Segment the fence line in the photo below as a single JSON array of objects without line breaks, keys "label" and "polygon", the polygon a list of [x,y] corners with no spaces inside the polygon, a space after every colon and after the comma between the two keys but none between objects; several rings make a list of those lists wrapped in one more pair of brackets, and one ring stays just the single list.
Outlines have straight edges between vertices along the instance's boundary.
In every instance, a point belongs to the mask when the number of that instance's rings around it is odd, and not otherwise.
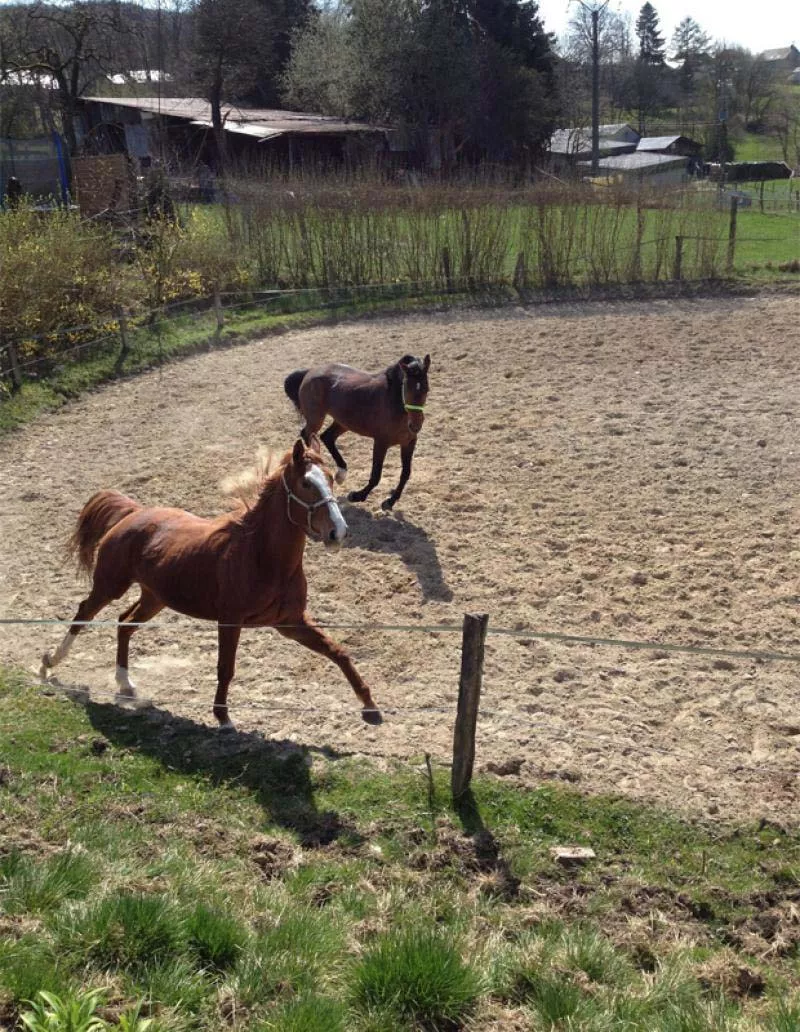
[{"label": "fence line", "polygon": [[[481,707],[477,715],[478,722],[488,719],[504,718],[516,728],[523,724],[527,732],[548,731],[556,743],[571,745],[575,739],[601,747],[606,747],[615,740],[613,734],[599,734],[574,728],[564,728],[552,721],[540,719],[525,719],[525,715],[517,711],[498,709],[490,705]],[[163,710],[152,699],[144,697],[127,702],[116,691],[66,685],[56,680],[43,682],[27,677],[19,679],[26,687],[45,696],[61,694],[66,697],[84,698],[88,701],[104,700],[132,713],[145,713],[156,710],[178,717],[182,715]],[[319,714],[344,714],[348,712],[347,706],[329,706],[271,703],[256,704],[249,702],[236,705],[235,712],[238,720],[245,714],[260,716],[276,713],[291,713],[296,715]],[[692,757],[692,753],[679,747],[669,749],[649,743],[640,743],[626,738],[624,748],[645,755],[655,754],[679,759]],[[429,706],[401,707],[381,707],[381,712],[386,716],[454,715],[454,707]],[[736,762],[732,773],[745,772],[771,777],[780,776],[800,777],[800,768],[788,767],[782,768],[744,764]],[[181,698],[181,709],[210,714],[210,704],[191,699]],[[368,755],[383,758],[391,758],[406,762],[403,757],[395,753],[381,753],[370,750]],[[704,737],[713,737],[730,746],[729,740],[718,732],[706,731]],[[440,765],[450,767],[449,763],[439,761]]]},{"label": "fence line", "polygon": [[[347,294],[380,291],[400,294],[423,290],[444,296],[453,293],[453,285],[448,274],[447,282],[410,280],[397,283],[320,284],[311,286],[240,291],[227,291],[177,300],[137,313],[133,321],[149,323],[163,322],[165,313],[181,307],[192,316],[205,316],[215,301],[222,297],[239,298],[235,303],[223,307],[222,311],[231,311],[252,305],[267,304],[286,298],[315,293],[333,295],[328,301],[320,302],[323,307],[348,300]],[[112,340],[114,334],[107,334],[67,349],[59,349],[55,355],[43,356],[23,362],[14,362],[18,370],[28,369],[38,364],[44,364]],[[42,341],[97,330],[98,322],[60,328],[49,333],[25,333],[21,339],[28,341]],[[509,280],[504,277],[493,283],[475,285],[468,276],[463,286],[471,291],[496,289],[501,286],[519,286],[516,275]],[[699,236],[680,233],[679,238],[685,242],[691,241],[716,243],[721,247],[727,243],[724,236]],[[636,242],[636,250],[646,246],[670,245],[674,237],[672,233]],[[781,242],[783,238],[743,237],[738,235],[737,244],[750,243]],[[119,324],[119,310],[107,313],[102,322]],[[16,345],[11,340],[0,344],[0,354],[9,353]],[[572,258],[588,263],[592,263],[593,255],[579,255]],[[194,306],[208,306],[195,311],[190,310]]]},{"label": "fence line", "polygon": [[[707,646],[685,645],[648,640],[623,639],[521,628],[495,628],[490,625],[487,632],[489,636],[508,637],[524,640],[538,640],[626,649],[660,651],[703,656],[800,663],[800,654],[774,650],[718,648]],[[461,633],[462,627],[457,624],[381,624],[366,622],[327,621],[315,621],[315,626],[327,630],[365,631],[413,633]],[[119,627],[118,619],[101,619],[83,621],[55,618],[32,618],[0,617],[0,626],[44,626]],[[125,621],[127,627],[177,630],[176,622],[153,620],[144,622]],[[244,627],[243,630],[295,629],[300,625],[290,624],[277,624],[266,627]],[[209,626],[242,626],[215,623],[211,621],[189,621],[193,624],[205,623]]]}]

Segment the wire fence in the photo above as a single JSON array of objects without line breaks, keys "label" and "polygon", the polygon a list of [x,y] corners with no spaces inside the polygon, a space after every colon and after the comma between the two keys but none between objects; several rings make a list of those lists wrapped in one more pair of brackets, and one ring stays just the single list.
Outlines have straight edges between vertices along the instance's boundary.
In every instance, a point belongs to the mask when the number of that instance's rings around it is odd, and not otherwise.
[{"label": "wire fence", "polygon": [[[491,721],[493,731],[528,736],[539,734],[552,743],[568,746],[610,748],[643,756],[658,755],[686,765],[687,771],[697,758],[695,752],[678,742],[667,747],[657,743],[652,729],[632,719],[630,711],[618,714],[628,722],[627,733],[595,732],[541,716],[533,717],[521,707],[510,709],[485,696],[478,714],[478,723]],[[498,640],[511,639],[630,650],[648,650],[663,658],[665,653],[723,660],[746,660],[758,663],[800,663],[800,653],[769,649],[711,647],[654,640],[638,640],[537,630],[487,626],[486,634]],[[748,774],[772,778],[800,778],[800,764],[777,767],[767,764],[742,762],[747,747],[711,727],[704,727],[701,738],[706,745],[715,742],[730,761],[727,769],[718,768],[719,776]],[[280,712],[304,721],[311,715],[328,717],[348,711],[347,702],[328,706],[303,702],[245,701],[235,706],[236,717],[253,724]],[[361,633],[463,634],[465,629],[454,623],[422,624],[384,624],[367,622],[321,621],[315,625],[326,630],[340,630]],[[42,681],[24,677],[24,684],[33,690],[116,704],[124,701],[117,692],[95,687],[70,686],[55,679]],[[381,708],[385,715],[397,719],[430,720],[438,730],[444,717],[455,717],[454,705],[424,704]],[[1,617],[0,627],[31,626],[70,628],[73,622],[59,619]],[[210,714],[210,703],[181,698],[180,712]],[[152,621],[128,625],[156,629],[179,629],[179,621]],[[80,626],[118,627],[117,620],[78,621]],[[402,760],[404,755],[380,753],[370,743],[369,755]],[[133,704],[154,709],[150,700]],[[293,684],[293,693],[302,694],[302,685]],[[681,730],[681,743],[687,742],[685,729]]]},{"label": "wire fence", "polygon": [[[57,378],[65,367],[93,355],[109,355],[114,372],[164,359],[160,336],[171,327],[179,330],[175,316],[195,321],[195,330],[181,329],[193,342],[175,342],[169,350],[190,350],[205,343],[213,346],[240,332],[248,310],[274,308],[282,315],[351,309],[355,306],[420,300],[451,303],[465,299],[518,297],[526,301],[579,296],[616,287],[644,291],[650,286],[666,285],[683,290],[688,283],[726,279],[733,274],[736,250],[740,244],[765,245],[786,243],[780,236],[737,234],[736,216],[741,199],[731,196],[728,231],[709,233],[672,217],[656,220],[665,229],[643,236],[644,208],[629,211],[639,229],[618,213],[600,216],[589,214],[580,223],[560,214],[558,206],[532,206],[517,227],[521,249],[511,272],[506,240],[501,248],[484,214],[463,211],[442,229],[408,229],[409,268],[392,270],[392,276],[365,277],[366,265],[349,262],[341,241],[332,240],[335,227],[317,226],[318,239],[309,239],[310,228],[299,225],[290,231],[301,234],[293,245],[301,251],[287,277],[301,282],[237,291],[221,287],[211,292],[191,294],[153,306],[119,307],[98,315],[95,321],[76,323],[45,332],[23,330],[0,332],[0,398],[19,389],[25,381]],[[290,241],[269,238],[252,246],[278,248],[289,261]],[[411,274],[411,266],[422,263],[424,278]],[[358,249],[359,234],[354,231],[353,249]]]}]

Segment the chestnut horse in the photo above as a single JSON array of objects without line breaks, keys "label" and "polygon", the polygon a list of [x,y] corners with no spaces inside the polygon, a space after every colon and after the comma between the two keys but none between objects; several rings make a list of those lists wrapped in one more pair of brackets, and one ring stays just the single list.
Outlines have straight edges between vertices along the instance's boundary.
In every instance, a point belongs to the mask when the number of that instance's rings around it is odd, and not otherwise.
[{"label": "chestnut horse", "polygon": [[291,372],[284,381],[285,392],[306,420],[301,434],[306,441],[319,432],[328,413],[333,420],[320,436],[336,463],[336,481],[343,484],[348,466],[336,445],[337,438],[348,431],[373,439],[372,469],[368,484],[362,489],[348,493],[348,501],[363,502],[380,481],[386,452],[390,446],[400,445],[402,468],[397,488],[382,503],[383,510],[390,510],[399,499],[410,476],[412,459],[424,418],[424,408],[429,390],[428,377],[430,354],[421,360],[406,354],[397,362],[379,373],[371,374],[343,364],[334,364]]},{"label": "chestnut horse", "polygon": [[347,652],[312,623],[306,611],[307,585],[302,566],[306,537],[324,541],[326,546],[339,546],[348,530],[332,492],[332,478],[324,468],[318,451],[299,439],[274,472],[264,480],[256,503],[208,520],[175,508],[148,508],[115,491],[98,491],[84,506],[69,544],[81,567],[93,576],[91,592],[80,604],[68,632],[54,653],[42,656],[42,678],[66,656],[77,635],[108,603],[121,597],[135,582],[141,589],[140,597],[120,615],[117,635],[116,678],[120,700],[135,699],[135,688],[128,675],[129,641],[136,629],[166,607],[194,618],[217,621],[218,629],[217,689],[212,710],[221,727],[233,727],[228,715],[227,697],[242,627],[272,626],[281,634],[330,659],[341,669],[362,704],[362,718],[369,723],[381,723],[381,715]]}]

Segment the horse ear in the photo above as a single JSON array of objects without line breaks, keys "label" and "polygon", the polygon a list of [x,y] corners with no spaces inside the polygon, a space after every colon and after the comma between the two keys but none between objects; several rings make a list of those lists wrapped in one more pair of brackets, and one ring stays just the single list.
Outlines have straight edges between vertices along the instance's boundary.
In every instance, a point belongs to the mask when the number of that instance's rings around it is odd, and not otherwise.
[{"label": "horse ear", "polygon": [[297,465],[302,465],[305,461],[306,446],[304,441],[301,437],[297,439],[292,452],[292,460]]},{"label": "horse ear", "polygon": [[321,440],[318,434],[312,433],[310,436],[308,444],[308,449],[314,451],[319,456],[321,456]]},{"label": "horse ear", "polygon": [[430,365],[430,354],[426,354],[423,361],[423,370],[427,373],[429,369]]}]

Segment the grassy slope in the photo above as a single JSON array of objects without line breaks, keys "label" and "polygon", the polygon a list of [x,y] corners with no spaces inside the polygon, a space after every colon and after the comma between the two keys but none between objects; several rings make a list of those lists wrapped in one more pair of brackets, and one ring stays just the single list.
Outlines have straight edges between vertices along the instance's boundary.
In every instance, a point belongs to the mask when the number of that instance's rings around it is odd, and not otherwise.
[{"label": "grassy slope", "polygon": [[[104,1016],[112,1022],[140,1000],[161,1029],[223,1029],[239,1029],[382,1030],[457,1028],[467,1019],[472,1029],[552,1028],[708,1029],[797,1028],[800,1017],[797,923],[791,918],[800,894],[800,835],[769,824],[738,829],[693,823],[617,799],[589,798],[555,782],[524,790],[497,778],[477,781],[474,804],[457,814],[449,805],[446,773],[439,768],[430,786],[423,766],[375,766],[238,733],[226,735],[162,712],[133,713],[38,692],[8,672],[0,675],[0,1024],[14,1021],[22,1000],[44,987],[67,997],[93,986],[106,987]],[[548,847],[575,842],[593,847],[597,858],[583,867],[560,868]]]}]

